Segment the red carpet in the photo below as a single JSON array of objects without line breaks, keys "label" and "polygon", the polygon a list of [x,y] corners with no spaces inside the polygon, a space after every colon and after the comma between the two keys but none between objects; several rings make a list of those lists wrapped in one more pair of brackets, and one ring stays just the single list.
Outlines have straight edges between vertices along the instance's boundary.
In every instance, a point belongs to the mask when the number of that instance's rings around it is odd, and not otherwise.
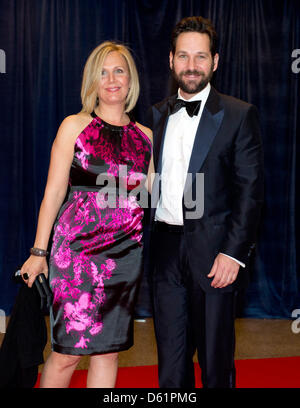
[{"label": "red carpet", "polygon": [[[236,360],[237,378],[237,388],[300,388],[300,357],[287,357],[285,358],[251,359],[245,360]],[[151,366],[123,367],[119,368],[116,388],[158,388],[157,371],[157,365]],[[76,370],[71,381],[70,388],[84,388],[86,383],[87,370]],[[195,364],[196,380],[196,387],[201,388],[200,371],[198,364]],[[39,378],[36,385],[39,386]]]}]

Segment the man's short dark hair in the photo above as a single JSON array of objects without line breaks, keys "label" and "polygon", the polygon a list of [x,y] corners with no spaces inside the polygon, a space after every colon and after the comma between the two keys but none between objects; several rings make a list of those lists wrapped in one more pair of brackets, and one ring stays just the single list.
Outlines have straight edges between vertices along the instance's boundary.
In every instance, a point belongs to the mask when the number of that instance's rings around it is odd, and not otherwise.
[{"label": "man's short dark hair", "polygon": [[171,39],[171,53],[175,54],[177,38],[181,33],[190,32],[194,32],[203,33],[207,34],[210,40],[210,50],[213,57],[217,51],[217,34],[213,25],[211,21],[200,16],[190,16],[192,17],[187,17],[178,22],[174,28],[172,32]]}]

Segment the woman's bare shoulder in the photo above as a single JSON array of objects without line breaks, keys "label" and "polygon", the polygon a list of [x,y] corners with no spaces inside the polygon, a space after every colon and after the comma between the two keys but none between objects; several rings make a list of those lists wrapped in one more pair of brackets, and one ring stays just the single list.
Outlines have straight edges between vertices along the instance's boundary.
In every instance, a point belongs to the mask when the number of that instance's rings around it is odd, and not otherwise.
[{"label": "woman's bare shoulder", "polygon": [[151,141],[152,143],[152,133],[151,129],[137,122],[136,121],[136,126],[145,134],[146,134]]},{"label": "woman's bare shoulder", "polygon": [[66,138],[70,139],[70,138],[74,141],[78,136],[89,124],[92,120],[92,119],[91,115],[85,112],[79,112],[79,113],[67,116],[62,122],[59,128],[57,135],[57,137],[62,138]]},{"label": "woman's bare shoulder", "polygon": [[92,118],[90,114],[85,112],[79,112],[79,113],[67,116],[63,121],[62,124],[63,125],[68,128],[75,128],[73,129],[83,128],[87,126],[92,120]]}]

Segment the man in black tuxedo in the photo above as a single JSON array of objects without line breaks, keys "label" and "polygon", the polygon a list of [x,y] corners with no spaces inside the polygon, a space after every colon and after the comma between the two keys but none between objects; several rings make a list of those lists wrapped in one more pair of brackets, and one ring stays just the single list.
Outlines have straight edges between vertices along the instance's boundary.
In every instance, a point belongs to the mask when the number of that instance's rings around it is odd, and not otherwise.
[{"label": "man in black tuxedo", "polygon": [[153,267],[152,282],[155,332],[157,339],[160,387],[195,387],[193,356],[196,349],[202,372],[203,387],[235,387],[235,371],[234,360],[235,338],[234,322],[237,291],[246,287],[248,280],[248,269],[250,256],[254,247],[263,199],[263,157],[257,111],[254,106],[235,98],[218,93],[210,84],[210,80],[218,65],[219,56],[216,51],[216,33],[210,21],[201,17],[189,17],[179,21],[172,34],[172,48],[170,54],[170,67],[179,87],[178,93],[153,106],[150,112],[154,143],[153,150],[156,175],[152,193],[152,255]]}]

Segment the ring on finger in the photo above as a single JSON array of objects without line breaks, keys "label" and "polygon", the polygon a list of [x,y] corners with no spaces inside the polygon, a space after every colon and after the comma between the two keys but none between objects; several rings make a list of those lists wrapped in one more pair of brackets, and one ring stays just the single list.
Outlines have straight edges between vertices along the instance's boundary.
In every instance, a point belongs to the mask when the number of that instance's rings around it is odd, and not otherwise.
[{"label": "ring on finger", "polygon": [[30,279],[29,278],[28,272],[27,274],[26,271],[23,275],[23,278],[26,280]]}]

